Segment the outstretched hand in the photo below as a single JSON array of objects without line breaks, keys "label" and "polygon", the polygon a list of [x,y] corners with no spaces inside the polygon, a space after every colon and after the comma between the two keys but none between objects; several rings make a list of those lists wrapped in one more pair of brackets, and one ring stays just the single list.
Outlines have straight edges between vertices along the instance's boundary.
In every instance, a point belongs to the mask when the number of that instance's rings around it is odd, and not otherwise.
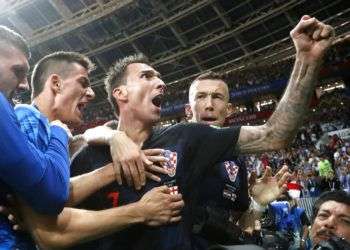
[{"label": "outstretched hand", "polygon": [[280,195],[282,193],[286,190],[286,183],[290,176],[290,174],[288,171],[288,166],[284,165],[278,172],[275,176],[272,176],[272,170],[268,165],[262,178],[249,181],[252,183],[250,189],[250,194],[256,202],[263,206],[267,205],[271,202],[277,199]]}]

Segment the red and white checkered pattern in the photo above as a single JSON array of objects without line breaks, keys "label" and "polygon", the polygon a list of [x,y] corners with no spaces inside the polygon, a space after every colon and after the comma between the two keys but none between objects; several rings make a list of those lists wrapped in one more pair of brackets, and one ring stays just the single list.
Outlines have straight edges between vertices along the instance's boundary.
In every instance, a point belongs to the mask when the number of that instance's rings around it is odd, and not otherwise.
[{"label": "red and white checkered pattern", "polygon": [[168,160],[167,162],[163,163],[163,167],[168,171],[168,175],[171,177],[174,177],[176,173],[177,161],[177,152],[173,152],[169,150],[165,150],[163,154]]},{"label": "red and white checkered pattern", "polygon": [[225,161],[224,164],[225,167],[229,177],[230,181],[233,182],[236,180],[237,175],[239,168],[235,163],[236,162],[230,161]]}]

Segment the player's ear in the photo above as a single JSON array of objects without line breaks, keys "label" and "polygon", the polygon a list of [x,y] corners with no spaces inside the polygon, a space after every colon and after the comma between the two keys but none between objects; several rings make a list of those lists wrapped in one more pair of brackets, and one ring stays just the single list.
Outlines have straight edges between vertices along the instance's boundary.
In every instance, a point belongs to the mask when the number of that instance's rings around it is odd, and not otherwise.
[{"label": "player's ear", "polygon": [[185,112],[186,118],[187,120],[191,120],[193,116],[193,114],[190,104],[186,103],[188,104],[185,104]]},{"label": "player's ear", "polygon": [[55,95],[61,92],[62,86],[62,80],[60,76],[56,74],[51,74],[48,78],[46,82],[46,84],[48,83],[52,91]]},{"label": "player's ear", "polygon": [[121,85],[117,87],[113,90],[112,94],[117,103],[118,103],[118,101],[124,102],[127,101],[128,97],[128,92],[126,86],[127,85]]},{"label": "player's ear", "polygon": [[230,117],[233,113],[233,107],[231,103],[227,103],[226,109],[227,111],[226,110],[227,113],[226,118]]}]

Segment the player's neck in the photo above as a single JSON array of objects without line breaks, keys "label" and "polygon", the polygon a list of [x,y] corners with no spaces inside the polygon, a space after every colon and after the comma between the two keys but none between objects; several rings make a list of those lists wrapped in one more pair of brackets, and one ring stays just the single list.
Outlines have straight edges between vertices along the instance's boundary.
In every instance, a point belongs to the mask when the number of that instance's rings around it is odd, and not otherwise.
[{"label": "player's neck", "polygon": [[141,121],[133,119],[131,119],[127,117],[120,116],[119,118],[117,131],[118,130],[123,131],[137,144],[142,146],[143,142],[147,140],[151,133],[152,129],[152,125],[147,125],[145,124]]},{"label": "player's neck", "polygon": [[52,109],[52,103],[48,101],[49,99],[45,96],[39,95],[38,97],[34,98],[33,102],[40,112],[46,116],[50,122],[56,119],[54,113]]}]

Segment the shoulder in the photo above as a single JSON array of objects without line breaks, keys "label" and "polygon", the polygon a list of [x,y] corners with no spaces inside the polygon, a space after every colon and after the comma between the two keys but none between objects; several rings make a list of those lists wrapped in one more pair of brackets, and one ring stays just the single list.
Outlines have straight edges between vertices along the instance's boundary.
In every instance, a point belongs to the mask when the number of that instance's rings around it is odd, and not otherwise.
[{"label": "shoulder", "polygon": [[34,119],[39,120],[41,115],[39,111],[34,107],[32,105],[24,104],[20,104],[15,106],[14,110],[18,120],[21,122],[21,120],[30,119]]},{"label": "shoulder", "polygon": [[179,123],[177,124],[165,127],[158,127],[153,129],[152,134],[158,136],[162,136],[167,134],[182,133],[183,133],[196,127],[200,124],[190,123]]},{"label": "shoulder", "polygon": [[40,113],[34,106],[27,104],[17,104],[14,109],[15,109],[15,112],[22,112],[32,114],[36,114]]},{"label": "shoulder", "polygon": [[210,132],[211,131],[216,132],[234,130],[238,130],[241,128],[237,126],[225,127],[220,127],[213,125],[204,124],[200,123],[188,122],[184,122],[171,126],[167,127],[172,130],[181,130],[193,132],[202,133]]}]

